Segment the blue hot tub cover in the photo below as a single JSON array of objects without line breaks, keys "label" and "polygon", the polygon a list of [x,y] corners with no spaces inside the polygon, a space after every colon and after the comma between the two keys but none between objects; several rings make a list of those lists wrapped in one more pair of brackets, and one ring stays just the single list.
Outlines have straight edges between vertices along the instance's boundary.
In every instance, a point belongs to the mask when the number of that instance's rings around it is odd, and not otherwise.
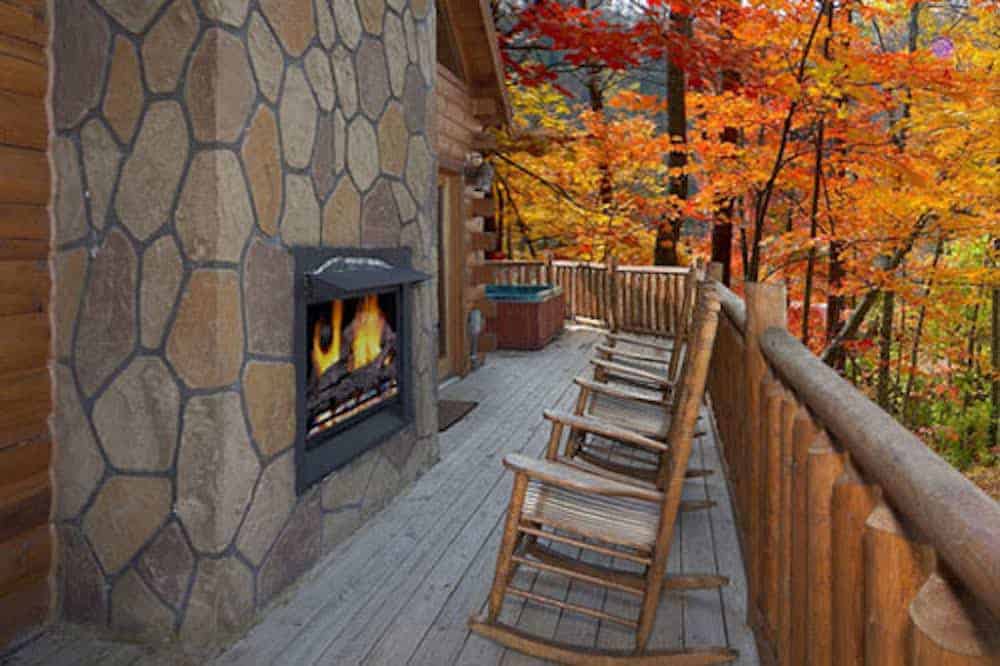
[{"label": "blue hot tub cover", "polygon": [[534,302],[542,302],[550,299],[562,293],[562,286],[546,284],[544,285],[486,285],[486,294],[489,299],[495,301]]}]

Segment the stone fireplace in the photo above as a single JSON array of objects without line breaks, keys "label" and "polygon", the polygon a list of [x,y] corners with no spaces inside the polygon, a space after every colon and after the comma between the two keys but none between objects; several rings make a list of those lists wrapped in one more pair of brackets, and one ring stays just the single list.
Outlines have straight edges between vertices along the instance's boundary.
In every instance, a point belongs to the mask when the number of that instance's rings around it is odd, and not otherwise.
[{"label": "stone fireplace", "polygon": [[[133,640],[216,643],[236,634],[328,552],[436,460],[436,287],[412,280],[374,289],[375,301],[348,290],[327,294],[323,343],[332,343],[335,301],[341,300],[341,345],[350,320],[406,336],[391,373],[373,377],[385,400],[365,410],[367,391],[344,391],[343,402],[318,404],[314,417],[334,409],[333,439],[396,412],[401,420],[364,445],[299,479],[301,382],[309,380],[295,340],[322,317],[296,308],[299,248],[330,257],[329,248],[354,248],[355,255],[405,261],[408,270],[433,273],[437,265],[434,210],[436,162],[430,128],[435,60],[433,5],[424,0],[62,0],[52,3],[52,201],[54,521],[58,536],[58,615]],[[344,356],[352,372],[372,365]]]}]

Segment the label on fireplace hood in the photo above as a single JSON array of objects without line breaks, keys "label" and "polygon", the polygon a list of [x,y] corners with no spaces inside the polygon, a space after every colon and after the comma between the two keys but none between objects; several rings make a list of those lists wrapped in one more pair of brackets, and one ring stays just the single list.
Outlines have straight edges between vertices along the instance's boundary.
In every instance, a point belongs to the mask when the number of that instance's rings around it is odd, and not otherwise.
[{"label": "label on fireplace hood", "polygon": [[339,256],[329,259],[315,269],[305,273],[308,278],[343,292],[354,292],[392,286],[422,282],[430,278],[430,275],[406,266],[393,265],[382,259],[373,257],[359,257]]}]

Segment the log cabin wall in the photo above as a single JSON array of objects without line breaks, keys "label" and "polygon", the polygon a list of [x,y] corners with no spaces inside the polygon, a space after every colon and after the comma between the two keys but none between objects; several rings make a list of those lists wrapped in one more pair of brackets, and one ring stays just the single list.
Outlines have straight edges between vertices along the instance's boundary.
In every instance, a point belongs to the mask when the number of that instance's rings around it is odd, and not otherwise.
[{"label": "log cabin wall", "polygon": [[[477,151],[477,141],[484,128],[482,122],[475,116],[475,102],[469,88],[454,74],[439,63],[437,67],[436,122],[436,138],[440,167],[447,171],[463,173],[466,154]],[[467,325],[469,312],[478,308],[489,321],[495,317],[495,307],[485,296],[484,264],[485,260],[484,250],[495,245],[495,235],[484,231],[483,211],[492,212],[492,199],[479,199],[467,190],[462,199],[462,211],[459,217],[463,224],[460,256],[462,267],[462,330],[466,332],[461,341],[464,349],[468,346]],[[496,336],[488,326],[479,339],[478,348],[480,360],[484,354],[496,350]],[[464,375],[471,369],[467,356],[460,373]]]},{"label": "log cabin wall", "polygon": [[45,97],[48,80],[46,6],[45,0],[0,0],[0,652],[29,636],[45,621],[51,607],[50,574],[53,540],[49,517],[52,495],[49,478],[51,443],[47,424],[50,402],[49,359],[49,223],[46,207],[49,197],[48,136]]}]

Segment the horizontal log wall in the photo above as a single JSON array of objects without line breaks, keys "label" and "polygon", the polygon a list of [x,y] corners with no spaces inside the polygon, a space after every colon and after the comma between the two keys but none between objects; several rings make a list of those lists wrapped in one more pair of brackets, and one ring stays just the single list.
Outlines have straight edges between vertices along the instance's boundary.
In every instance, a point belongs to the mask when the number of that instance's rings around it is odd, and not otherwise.
[{"label": "horizontal log wall", "polygon": [[688,269],[672,267],[635,266],[569,261],[515,261],[486,261],[492,273],[492,284],[520,285],[555,284],[563,288],[566,301],[566,318],[596,323],[621,331],[662,335],[673,335],[679,321],[683,298],[683,281]]},{"label": "horizontal log wall", "polygon": [[1000,664],[1000,507],[842,378],[819,361],[784,329],[784,288],[747,284],[747,302],[722,287],[723,316],[713,352],[709,389],[733,497],[749,580],[748,616],[757,638],[762,663],[794,666]]},{"label": "horizontal log wall", "polygon": [[49,350],[49,218],[45,208],[49,200],[50,175],[46,153],[48,138],[45,98],[48,77],[46,51],[48,31],[45,18],[46,4],[43,0],[0,0],[0,652],[32,634],[47,618],[51,606],[50,573],[54,540],[49,518],[52,496],[49,475],[51,448],[47,420],[50,411]]}]

